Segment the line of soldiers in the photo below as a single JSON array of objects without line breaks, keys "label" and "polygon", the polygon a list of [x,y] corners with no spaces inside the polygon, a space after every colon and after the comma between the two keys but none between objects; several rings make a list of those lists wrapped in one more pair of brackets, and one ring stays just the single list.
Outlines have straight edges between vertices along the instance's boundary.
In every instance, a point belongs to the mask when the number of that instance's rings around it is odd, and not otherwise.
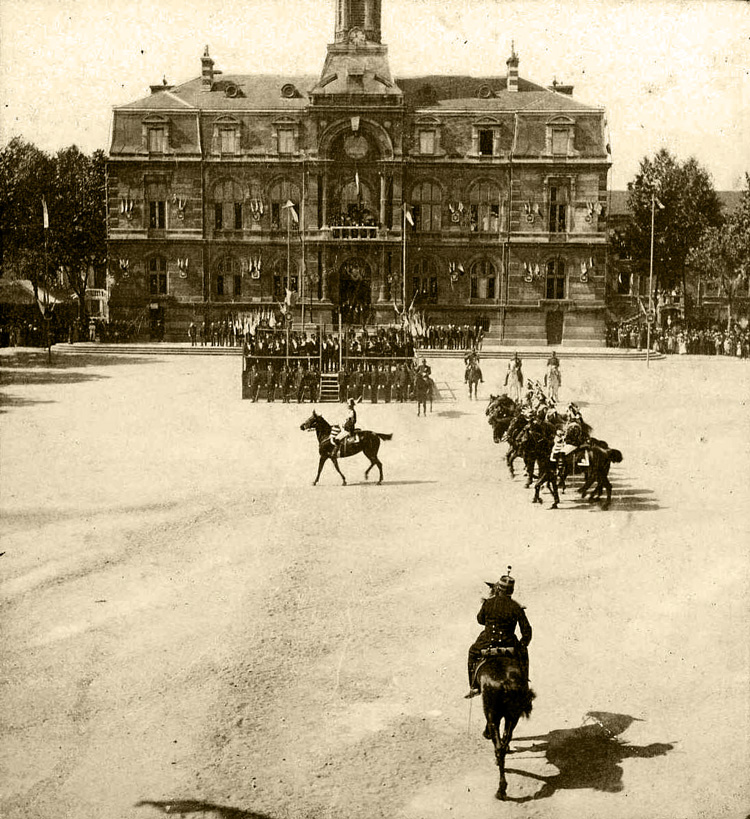
[{"label": "line of soldiers", "polygon": [[377,404],[379,400],[389,403],[393,400],[400,403],[415,399],[416,372],[411,365],[403,362],[396,365],[383,364],[370,367],[360,364],[352,368],[345,367],[338,373],[339,393],[341,401],[348,399],[367,400]]},{"label": "line of soldiers", "polygon": [[320,374],[317,367],[304,368],[301,363],[295,368],[285,364],[278,370],[270,363],[264,368],[256,362],[252,362],[245,373],[246,383],[250,399],[256,403],[261,393],[265,393],[267,402],[271,402],[280,397],[283,403],[290,403],[294,397],[299,404],[306,400],[313,402],[318,401],[320,396]]}]

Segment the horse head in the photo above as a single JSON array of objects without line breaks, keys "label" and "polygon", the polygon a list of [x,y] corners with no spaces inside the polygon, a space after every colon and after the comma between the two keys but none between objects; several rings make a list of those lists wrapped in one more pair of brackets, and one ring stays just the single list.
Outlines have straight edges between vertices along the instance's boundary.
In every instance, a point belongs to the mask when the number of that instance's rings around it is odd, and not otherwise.
[{"label": "horse head", "polygon": [[317,414],[314,409],[311,416],[299,426],[302,431],[308,431],[316,429],[319,421],[322,417]]}]

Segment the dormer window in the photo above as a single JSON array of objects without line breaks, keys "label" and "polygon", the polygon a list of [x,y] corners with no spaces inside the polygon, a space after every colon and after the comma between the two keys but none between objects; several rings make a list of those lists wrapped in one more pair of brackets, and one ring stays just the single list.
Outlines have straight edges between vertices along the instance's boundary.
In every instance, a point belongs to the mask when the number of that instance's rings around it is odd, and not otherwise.
[{"label": "dormer window", "polygon": [[220,140],[221,154],[223,155],[227,154],[232,155],[238,153],[238,135],[236,130],[225,128],[220,131]]},{"label": "dormer window", "polygon": [[494,153],[494,131],[490,129],[479,129],[479,156],[492,156]]},{"label": "dormer window", "polygon": [[148,149],[150,153],[162,154],[166,152],[167,144],[167,132],[165,127],[152,127],[148,129]]},{"label": "dormer window", "polygon": [[546,154],[556,156],[574,156],[576,153],[574,146],[575,136],[575,124],[573,120],[567,117],[560,116],[555,118],[546,124]]},{"label": "dormer window", "polygon": [[425,155],[434,155],[436,144],[436,133],[434,129],[427,130],[427,128],[419,131],[420,154]]}]

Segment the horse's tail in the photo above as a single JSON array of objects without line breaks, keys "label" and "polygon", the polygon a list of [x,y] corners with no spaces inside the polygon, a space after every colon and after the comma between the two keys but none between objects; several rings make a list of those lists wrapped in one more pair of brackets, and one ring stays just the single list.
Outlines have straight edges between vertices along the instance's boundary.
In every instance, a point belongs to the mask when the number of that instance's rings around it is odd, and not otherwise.
[{"label": "horse's tail", "polygon": [[377,433],[375,433],[380,440],[387,441],[391,440],[393,438],[393,434]]},{"label": "horse's tail", "polygon": [[616,449],[609,449],[608,454],[612,463],[621,463],[623,460],[623,456],[620,450]]}]

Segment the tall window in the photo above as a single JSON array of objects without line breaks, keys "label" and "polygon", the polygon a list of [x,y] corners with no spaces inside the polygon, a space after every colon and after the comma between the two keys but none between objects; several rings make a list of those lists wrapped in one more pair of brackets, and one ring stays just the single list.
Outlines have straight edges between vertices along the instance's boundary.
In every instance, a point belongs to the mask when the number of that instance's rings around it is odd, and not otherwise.
[{"label": "tall window", "polygon": [[561,259],[550,260],[547,264],[546,277],[546,299],[565,299],[565,264]]},{"label": "tall window", "polygon": [[424,155],[431,155],[435,153],[435,138],[436,134],[435,130],[422,130],[419,132],[420,146],[420,153]]},{"label": "tall window", "polygon": [[222,155],[227,154],[236,154],[238,151],[238,131],[234,128],[223,128],[220,132],[220,147]]},{"label": "tall window", "polygon": [[161,154],[166,152],[167,146],[167,129],[163,127],[152,127],[148,129],[148,143],[149,153]]},{"label": "tall window", "polygon": [[229,287],[234,284],[234,295],[237,296],[241,295],[242,283],[242,278],[240,268],[238,262],[234,258],[226,257],[219,261],[217,266],[216,285],[216,296],[230,296]]},{"label": "tall window", "polygon": [[152,257],[149,261],[149,291],[151,295],[166,295],[168,291],[167,275],[166,268],[166,261],[162,256]]},{"label": "tall window", "polygon": [[413,266],[412,287],[412,295],[417,301],[435,303],[438,301],[438,279],[436,266],[431,259],[421,259]]},{"label": "tall window", "polygon": [[414,221],[414,230],[421,232],[439,232],[441,228],[442,208],[442,192],[438,184],[430,182],[424,182],[414,188],[412,198],[414,203],[412,213]]},{"label": "tall window", "polygon": [[471,299],[484,300],[496,298],[496,287],[497,275],[495,266],[490,260],[480,260],[473,265],[471,269],[471,286],[470,295]]},{"label": "tall window", "polygon": [[473,186],[470,192],[471,230],[475,232],[500,233],[501,228],[501,194],[500,189],[497,185],[487,182],[482,182]]},{"label": "tall window", "polygon": [[231,181],[224,181],[217,184],[214,190],[214,229],[219,230],[241,230],[243,226],[243,206],[242,202],[243,196],[240,186]]},{"label": "tall window", "polygon": [[293,128],[278,128],[278,154],[295,154],[295,132]]},{"label": "tall window", "polygon": [[494,152],[494,131],[491,129],[479,129],[479,152],[480,156],[492,156]]},{"label": "tall window", "polygon": [[552,128],[552,153],[556,155],[567,155],[568,151],[569,132],[568,128]]},{"label": "tall window", "polygon": [[298,293],[298,275],[291,274],[288,280],[286,273],[279,270],[273,278],[273,297],[276,302],[283,302],[286,298],[287,283],[292,293]]},{"label": "tall window", "polygon": [[549,232],[554,233],[561,233],[566,232],[567,226],[567,222],[566,218],[568,198],[567,188],[559,185],[552,185],[550,189],[549,218]]},{"label": "tall window", "polygon": [[289,208],[283,207],[288,201],[292,201],[298,220],[300,213],[300,192],[298,186],[287,180],[282,180],[274,185],[270,191],[271,216],[272,230],[287,230],[288,225],[293,231],[298,229],[298,223],[290,212]]},{"label": "tall window", "polygon": [[165,229],[166,225],[166,202],[162,200],[160,201],[149,201],[149,227],[152,229]]}]

